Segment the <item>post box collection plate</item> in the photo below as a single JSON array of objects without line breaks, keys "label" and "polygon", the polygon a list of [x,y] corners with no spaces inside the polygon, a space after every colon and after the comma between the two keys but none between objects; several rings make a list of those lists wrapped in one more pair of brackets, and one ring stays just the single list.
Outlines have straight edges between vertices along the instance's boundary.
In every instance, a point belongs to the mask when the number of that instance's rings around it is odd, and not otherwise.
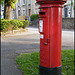
[{"label": "post box collection plate", "polygon": [[44,35],[42,34],[40,34],[40,38],[43,39],[44,37]]},{"label": "post box collection plate", "polygon": [[40,32],[43,32],[43,20],[38,21],[41,23],[39,23],[40,25]]}]

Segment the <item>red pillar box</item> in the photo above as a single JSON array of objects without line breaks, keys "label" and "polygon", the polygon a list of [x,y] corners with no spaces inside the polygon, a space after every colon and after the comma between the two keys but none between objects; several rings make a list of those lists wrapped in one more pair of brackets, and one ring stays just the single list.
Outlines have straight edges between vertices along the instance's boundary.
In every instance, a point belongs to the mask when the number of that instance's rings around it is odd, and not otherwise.
[{"label": "red pillar box", "polygon": [[37,4],[38,3],[40,4],[40,8],[39,17],[40,15],[39,24],[40,40],[40,59],[39,74],[42,75],[62,75],[61,72],[62,72],[61,59],[61,38],[62,22],[62,5],[67,1],[65,0],[37,0]]}]

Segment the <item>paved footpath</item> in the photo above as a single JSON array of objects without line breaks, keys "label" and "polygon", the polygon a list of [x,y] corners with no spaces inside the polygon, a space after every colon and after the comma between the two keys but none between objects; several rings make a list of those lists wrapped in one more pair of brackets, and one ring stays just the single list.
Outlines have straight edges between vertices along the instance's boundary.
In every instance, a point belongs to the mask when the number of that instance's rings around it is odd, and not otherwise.
[{"label": "paved footpath", "polygon": [[[30,27],[26,28],[30,31],[28,32],[23,32],[25,33],[10,36],[6,36],[1,38],[1,75],[23,75],[22,71],[19,69],[17,65],[15,60],[16,56],[20,54],[21,53],[27,53],[39,51],[40,45],[40,38],[39,40],[40,34],[38,33],[38,29],[36,28],[28,28]],[[62,49],[73,49],[74,45],[74,31],[62,31]]]}]

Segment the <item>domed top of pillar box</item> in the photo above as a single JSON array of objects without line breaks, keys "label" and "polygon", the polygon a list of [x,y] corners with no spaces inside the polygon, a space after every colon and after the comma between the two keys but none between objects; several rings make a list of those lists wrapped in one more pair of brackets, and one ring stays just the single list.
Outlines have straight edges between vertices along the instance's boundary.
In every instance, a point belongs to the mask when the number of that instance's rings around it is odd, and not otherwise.
[{"label": "domed top of pillar box", "polygon": [[36,3],[43,4],[62,4],[66,3],[67,0],[35,0],[38,2]]}]

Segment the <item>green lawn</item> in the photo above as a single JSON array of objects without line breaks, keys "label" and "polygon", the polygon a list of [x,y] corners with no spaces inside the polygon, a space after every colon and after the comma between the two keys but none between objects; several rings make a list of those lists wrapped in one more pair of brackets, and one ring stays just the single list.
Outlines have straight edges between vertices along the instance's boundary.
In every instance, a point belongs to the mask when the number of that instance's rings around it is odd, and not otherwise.
[{"label": "green lawn", "polygon": [[[38,74],[39,72],[39,54],[37,51],[36,53],[24,54],[20,54],[20,56],[17,56],[16,61],[21,70],[24,72],[24,75],[40,75]],[[62,50],[62,75],[74,75],[74,50]]]}]

